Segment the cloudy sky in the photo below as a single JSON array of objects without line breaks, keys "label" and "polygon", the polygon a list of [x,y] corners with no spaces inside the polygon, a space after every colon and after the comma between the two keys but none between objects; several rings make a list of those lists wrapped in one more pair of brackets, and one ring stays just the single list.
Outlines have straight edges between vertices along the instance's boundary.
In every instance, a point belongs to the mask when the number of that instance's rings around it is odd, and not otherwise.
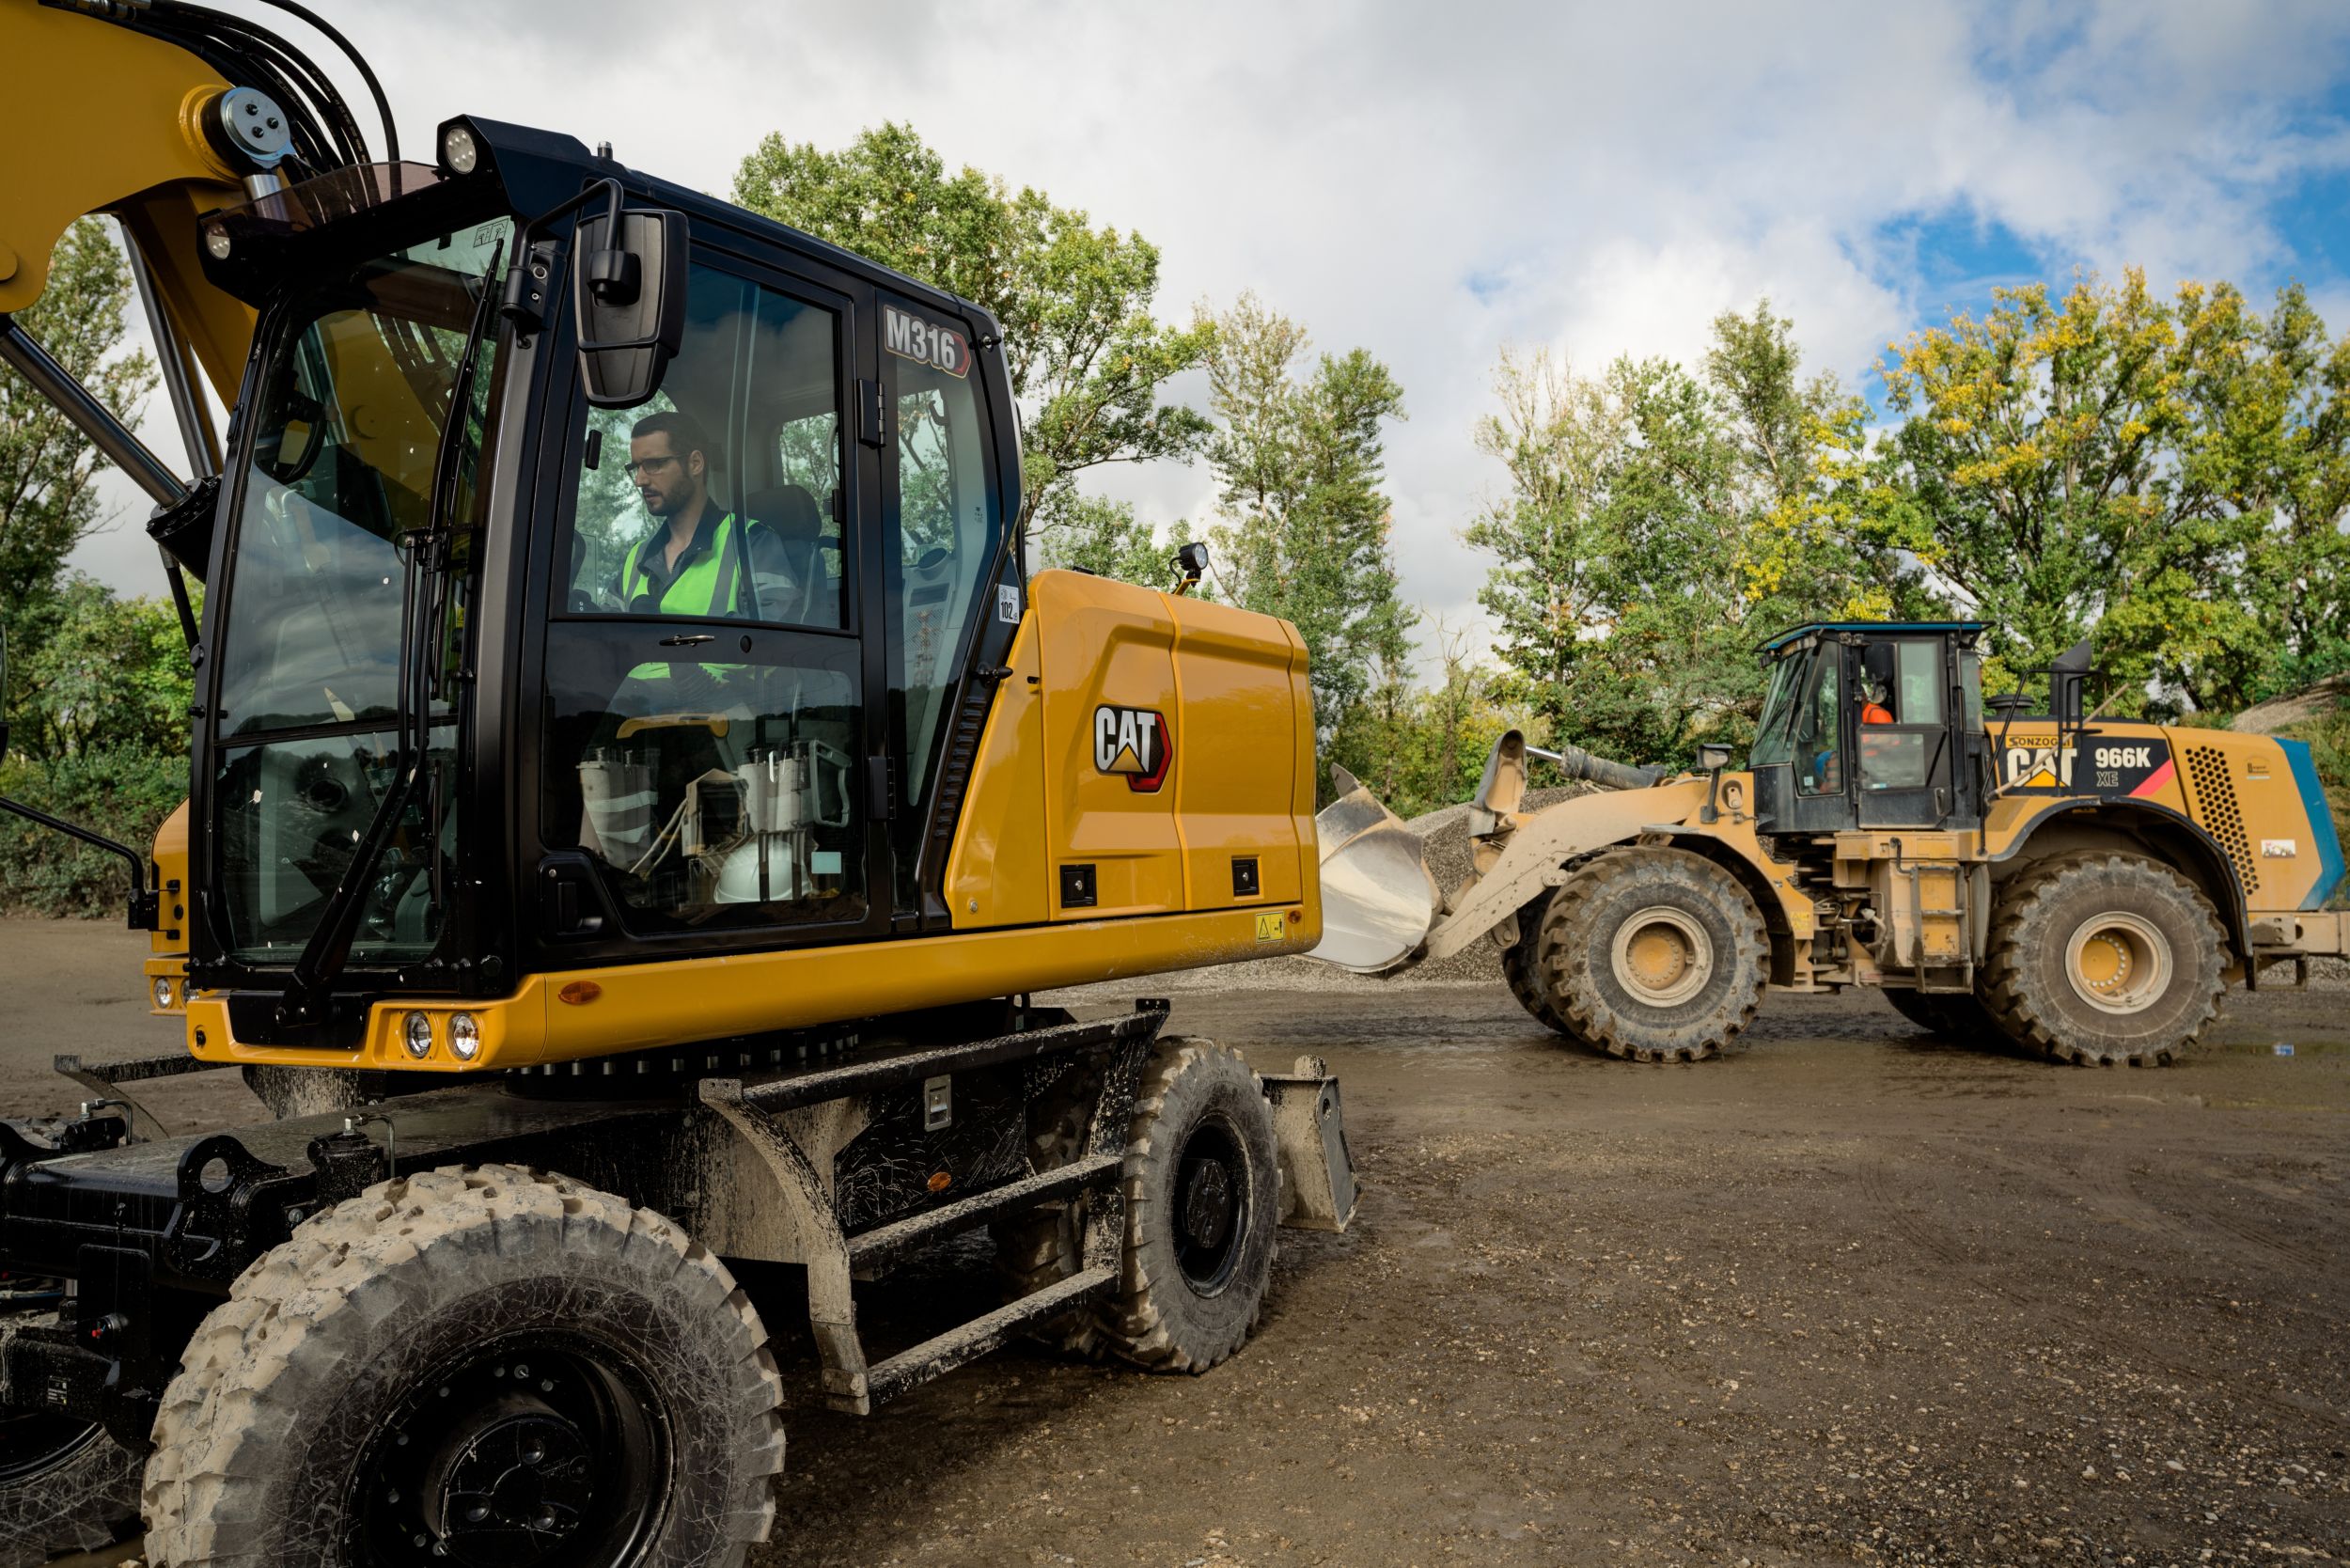
[{"label": "cloudy sky", "polygon": [[[1794,321],[1809,362],[1866,388],[1887,342],[2011,282],[2143,264],[2159,287],[2184,277],[2233,278],[2260,297],[2288,278],[2308,283],[2338,331],[2350,323],[2350,8],[2326,0],[2138,0],[2111,4],[1362,4],[771,3],[720,6],[702,0],[342,0],[325,7],[385,79],[410,155],[426,155],[434,123],[463,111],[610,140],[630,165],[723,193],[740,158],[767,132],[831,147],[886,118],[910,122],[953,164],[972,164],[1157,242],[1165,257],[1164,315],[1253,290],[1332,349],[1367,346],[1399,374],[1410,416],[1389,442],[1398,549],[1406,596],[1455,627],[1471,623],[1484,563],[1456,539],[1498,479],[1470,441],[1501,345],[1551,343],[1589,368],[1622,352],[1693,355],[1716,313],[1767,296]],[[1204,468],[1120,473],[1102,485],[1162,521],[1208,518],[1214,491]],[[78,553],[76,563],[122,587],[154,592],[158,573],[126,495],[122,524]],[[160,408],[151,439],[176,453]]]}]

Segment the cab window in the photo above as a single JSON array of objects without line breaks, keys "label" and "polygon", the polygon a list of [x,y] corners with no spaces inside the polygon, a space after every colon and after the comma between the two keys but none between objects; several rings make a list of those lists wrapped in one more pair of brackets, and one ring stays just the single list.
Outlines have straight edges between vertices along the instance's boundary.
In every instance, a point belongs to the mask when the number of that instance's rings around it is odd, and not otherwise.
[{"label": "cab window", "polygon": [[1798,792],[1805,794],[1833,794],[1844,790],[1841,754],[1841,651],[1833,647],[1822,648],[1815,660],[1812,684],[1797,721],[1798,755]]},{"label": "cab window", "polygon": [[542,837],[550,847],[585,851],[638,932],[861,921],[868,911],[860,760],[866,747],[861,664],[845,585],[854,569],[842,457],[842,317],[833,307],[700,266],[692,270],[684,346],[650,403],[587,415],[570,526],[556,541],[556,591],[547,648],[548,765],[543,769]]},{"label": "cab window", "polygon": [[905,799],[917,809],[928,802],[944,713],[988,575],[995,564],[1002,522],[1000,502],[990,474],[991,433],[972,374],[973,353],[958,330],[888,305],[884,311],[885,341],[895,375],[893,422],[897,507],[896,539],[887,553],[894,629],[890,648],[891,684],[901,696],[897,754],[901,760]]}]

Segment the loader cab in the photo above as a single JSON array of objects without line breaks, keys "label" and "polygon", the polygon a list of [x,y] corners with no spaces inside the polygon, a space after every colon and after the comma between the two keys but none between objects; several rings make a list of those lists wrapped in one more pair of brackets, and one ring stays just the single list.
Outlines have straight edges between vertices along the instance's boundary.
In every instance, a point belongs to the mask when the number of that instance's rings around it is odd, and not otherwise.
[{"label": "loader cab", "polygon": [[1751,759],[1758,828],[1764,833],[1807,835],[1875,828],[1964,828],[1981,824],[1987,745],[1982,720],[1978,646],[1982,625],[1972,622],[1847,622],[1807,625],[1775,638],[1760,651],[1769,679]]}]

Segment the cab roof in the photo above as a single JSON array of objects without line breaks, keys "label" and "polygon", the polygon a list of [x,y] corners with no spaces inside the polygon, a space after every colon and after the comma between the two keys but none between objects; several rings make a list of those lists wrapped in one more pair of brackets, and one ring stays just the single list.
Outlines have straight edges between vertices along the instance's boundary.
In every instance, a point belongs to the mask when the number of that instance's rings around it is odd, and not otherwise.
[{"label": "cab roof", "polygon": [[1806,623],[1778,635],[1760,645],[1759,651],[1767,654],[1801,639],[1820,633],[1905,634],[1960,634],[1973,636],[1988,629],[1988,623],[1969,620],[1900,621],[1879,620],[1845,620]]}]

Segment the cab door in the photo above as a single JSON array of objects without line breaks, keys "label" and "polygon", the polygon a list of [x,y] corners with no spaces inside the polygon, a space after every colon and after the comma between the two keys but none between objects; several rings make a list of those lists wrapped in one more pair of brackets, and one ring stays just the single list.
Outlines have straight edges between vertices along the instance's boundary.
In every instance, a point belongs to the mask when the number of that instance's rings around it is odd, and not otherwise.
[{"label": "cab door", "polygon": [[867,782],[885,739],[870,716],[882,674],[866,580],[877,529],[878,463],[854,425],[858,387],[872,384],[867,330],[872,294],[853,279],[779,254],[727,255],[702,241],[690,269],[685,342],[651,401],[625,412],[572,404],[557,521],[543,563],[545,607],[534,798],[527,804],[540,851],[540,936],[572,962],[682,955],[872,936],[889,924],[888,851]]},{"label": "cab door", "polygon": [[1936,635],[1872,636],[1856,651],[1856,687],[1853,702],[1859,827],[1942,827],[1950,822],[1955,802],[1954,781],[1958,776],[1950,699],[1959,687],[1948,639]]}]

